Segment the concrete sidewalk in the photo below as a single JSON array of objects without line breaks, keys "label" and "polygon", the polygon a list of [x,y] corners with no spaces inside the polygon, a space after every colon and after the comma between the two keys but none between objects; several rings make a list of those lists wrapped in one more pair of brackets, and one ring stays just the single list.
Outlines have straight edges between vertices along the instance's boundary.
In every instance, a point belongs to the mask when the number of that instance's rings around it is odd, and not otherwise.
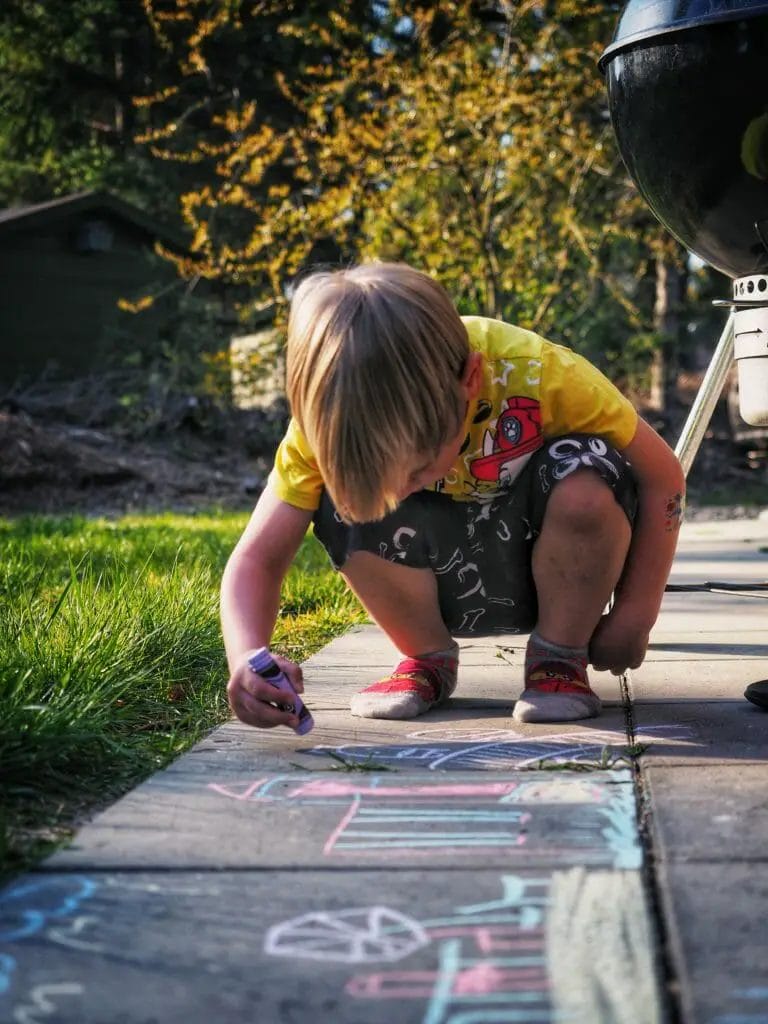
[{"label": "concrete sidewalk", "polygon": [[[0,1020],[24,1024],[127,1024],[220,1022],[486,1024],[568,1021],[577,1024],[768,1024],[768,716],[742,700],[745,685],[768,675],[765,604],[755,598],[691,593],[667,595],[646,665],[623,683],[605,674],[594,681],[606,704],[602,718],[569,726],[519,726],[508,717],[521,685],[525,638],[510,637],[463,643],[459,689],[446,708],[410,722],[353,720],[346,711],[350,694],[393,666],[395,654],[376,628],[363,626],[331,644],[306,664],[307,698],[318,726],[303,740],[285,731],[262,733],[231,722],[99,816],[65,849],[0,894]],[[768,521],[686,525],[672,581],[768,579]]]}]

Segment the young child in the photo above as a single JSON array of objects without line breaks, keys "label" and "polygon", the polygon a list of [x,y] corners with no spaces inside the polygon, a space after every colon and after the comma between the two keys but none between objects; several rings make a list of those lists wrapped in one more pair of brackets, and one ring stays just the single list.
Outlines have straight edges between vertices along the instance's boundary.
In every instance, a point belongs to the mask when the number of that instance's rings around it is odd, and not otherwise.
[{"label": "young child", "polygon": [[[268,646],[278,612],[281,584],[309,525],[366,609],[404,656],[392,673],[351,698],[353,716],[411,719],[448,699],[456,685],[459,637],[532,630],[526,652],[523,691],[512,716],[522,722],[569,721],[598,715],[601,702],[588,683],[587,664],[618,673],[642,663],[674,554],[683,505],[684,477],[675,455],[610,382],[585,359],[526,330],[483,317],[460,318],[445,291],[433,279],[405,265],[376,263],[305,278],[293,300],[288,332],[287,389],[293,415],[262,496],[226,567],[222,584],[222,624],[231,675],[227,691],[234,714],[257,728],[297,724],[295,715],[274,705],[274,688],[248,669],[247,659],[259,646]],[[300,667],[283,658],[276,659],[299,692],[303,692]]]}]

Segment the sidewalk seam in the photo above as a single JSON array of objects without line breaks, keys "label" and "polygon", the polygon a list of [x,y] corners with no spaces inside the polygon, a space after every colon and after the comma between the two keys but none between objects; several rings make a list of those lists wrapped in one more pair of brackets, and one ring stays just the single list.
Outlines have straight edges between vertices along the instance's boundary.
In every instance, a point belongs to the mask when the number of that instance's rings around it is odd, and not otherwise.
[{"label": "sidewalk seam", "polygon": [[[671,937],[667,925],[657,873],[657,865],[650,824],[652,810],[639,757],[631,759],[637,808],[637,822],[639,839],[643,853],[641,875],[649,904],[650,915],[656,935],[657,945],[655,958],[660,982],[665,998],[665,1009],[667,1013],[667,1024],[684,1024],[679,981],[676,974]],[[637,742],[631,690],[631,674],[629,670],[619,676],[625,716],[625,725],[630,746],[634,746]]]}]

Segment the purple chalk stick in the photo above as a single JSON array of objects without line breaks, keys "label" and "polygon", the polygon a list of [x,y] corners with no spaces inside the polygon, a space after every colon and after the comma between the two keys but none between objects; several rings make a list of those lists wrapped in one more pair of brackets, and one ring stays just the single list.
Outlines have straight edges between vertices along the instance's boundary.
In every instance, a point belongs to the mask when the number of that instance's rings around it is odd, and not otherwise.
[{"label": "purple chalk stick", "polygon": [[299,725],[293,730],[299,735],[306,735],[314,726],[314,719],[295,690],[287,677],[282,671],[274,660],[268,648],[262,647],[255,652],[248,660],[249,668],[272,685],[290,695],[290,704],[281,705],[284,709],[295,712],[299,717]]}]

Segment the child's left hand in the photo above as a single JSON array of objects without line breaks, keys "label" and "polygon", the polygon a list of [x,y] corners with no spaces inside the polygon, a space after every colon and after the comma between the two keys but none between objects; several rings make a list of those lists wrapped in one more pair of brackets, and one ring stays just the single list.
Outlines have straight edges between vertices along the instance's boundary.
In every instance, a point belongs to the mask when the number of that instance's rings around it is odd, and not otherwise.
[{"label": "child's left hand", "polygon": [[640,623],[637,617],[628,611],[624,611],[618,605],[601,618],[593,634],[589,644],[589,659],[594,668],[599,671],[609,670],[617,676],[629,669],[637,668],[642,664],[648,647],[650,630]]}]

